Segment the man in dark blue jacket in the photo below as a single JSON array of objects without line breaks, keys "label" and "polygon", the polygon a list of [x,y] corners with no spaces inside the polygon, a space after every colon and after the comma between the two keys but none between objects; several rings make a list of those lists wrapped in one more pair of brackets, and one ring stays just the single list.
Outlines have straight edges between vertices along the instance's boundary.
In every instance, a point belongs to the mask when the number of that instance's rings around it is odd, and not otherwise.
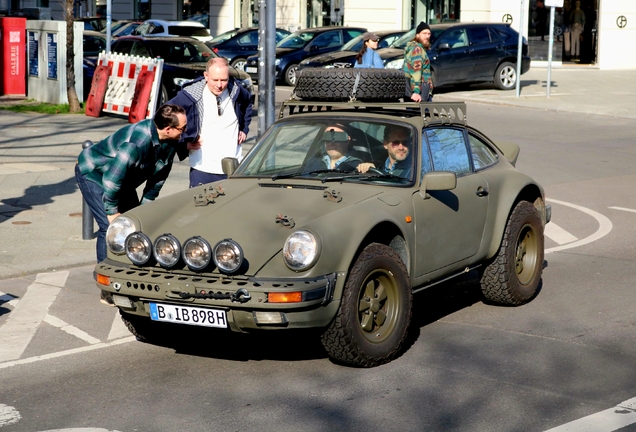
[{"label": "man in dark blue jacket", "polygon": [[181,141],[188,144],[179,150],[180,160],[189,155],[190,165],[190,187],[213,182],[227,178],[221,167],[221,160],[226,157],[233,157],[242,160],[242,144],[247,136],[252,115],[252,95],[229,74],[229,64],[225,58],[213,58],[208,61],[204,76],[194,81],[182,89],[169,103],[183,107],[187,113],[188,125]]}]

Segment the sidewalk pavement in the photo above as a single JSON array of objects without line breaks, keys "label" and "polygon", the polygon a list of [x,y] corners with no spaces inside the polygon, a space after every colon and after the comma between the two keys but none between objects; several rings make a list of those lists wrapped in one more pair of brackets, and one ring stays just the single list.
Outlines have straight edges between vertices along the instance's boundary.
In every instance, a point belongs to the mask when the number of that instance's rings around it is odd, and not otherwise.
[{"label": "sidewalk pavement", "polygon": [[[82,240],[82,199],[74,178],[74,164],[85,140],[98,141],[127,124],[127,118],[119,116],[89,117],[82,115],[57,115],[25,114],[0,110],[0,280],[48,270],[94,263],[95,257],[95,240]],[[521,93],[518,99],[515,91],[499,91],[487,86],[475,86],[459,91],[442,90],[434,96],[437,101],[464,100],[471,104],[486,103],[631,118],[636,118],[636,109],[631,109],[636,101],[636,74],[634,70],[608,71],[593,69],[553,69],[550,99],[546,97],[547,69],[536,68],[521,77]],[[188,188],[188,160],[181,162],[175,161],[172,171],[158,199]],[[255,113],[248,137],[248,148],[254,143],[258,120]],[[16,99],[0,95],[0,105],[16,103]],[[290,94],[292,89],[280,88],[278,94]]]}]

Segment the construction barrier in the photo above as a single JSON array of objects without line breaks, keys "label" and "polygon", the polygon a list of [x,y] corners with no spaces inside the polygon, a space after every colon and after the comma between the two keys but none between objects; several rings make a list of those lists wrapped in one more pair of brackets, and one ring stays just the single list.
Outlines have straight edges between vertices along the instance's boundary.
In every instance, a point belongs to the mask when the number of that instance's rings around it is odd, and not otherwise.
[{"label": "construction barrier", "polygon": [[89,95],[85,107],[85,114],[88,116],[99,117],[101,113],[111,71],[110,66],[97,66],[94,72]]},{"label": "construction barrier", "polygon": [[[135,92],[138,77],[142,71],[153,71],[154,75],[146,108],[145,115],[139,116],[144,111],[137,105],[134,118],[138,121],[144,118],[150,118],[154,115],[161,86],[161,74],[163,67],[163,59],[134,56],[123,54],[101,52],[98,57],[97,66],[109,66],[111,71],[102,107],[104,112],[129,116],[129,122],[131,107],[134,99],[140,100],[139,96],[135,99]],[[142,86],[139,91],[147,91],[147,87]]]},{"label": "construction barrier", "polygon": [[137,79],[137,80],[128,118],[129,123],[136,123],[147,117],[147,108],[149,104],[150,96],[155,74],[155,70],[147,70],[145,71],[141,71]]}]

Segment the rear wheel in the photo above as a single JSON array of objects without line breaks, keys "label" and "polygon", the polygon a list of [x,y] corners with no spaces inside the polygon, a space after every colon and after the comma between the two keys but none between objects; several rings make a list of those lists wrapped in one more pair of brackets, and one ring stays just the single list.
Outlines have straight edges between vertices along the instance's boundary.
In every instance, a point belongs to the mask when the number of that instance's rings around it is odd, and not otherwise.
[{"label": "rear wheel", "polygon": [[167,90],[163,84],[162,84],[160,88],[160,93],[159,106],[161,106],[168,102],[169,99],[168,96]]},{"label": "rear wheel", "polygon": [[244,71],[246,60],[245,58],[237,58],[232,61],[231,66],[238,70]]},{"label": "rear wheel", "polygon": [[539,213],[532,203],[526,201],[522,201],[517,204],[509,217],[499,251],[492,261],[484,270],[480,282],[483,295],[488,301],[499,304],[516,306],[526,303],[534,298],[540,285],[544,255],[544,245],[543,224]]},{"label": "rear wheel", "polygon": [[364,367],[374,367],[391,361],[399,354],[407,334],[411,319],[412,303],[412,293],[406,268],[396,251],[385,245],[374,243],[364,249],[352,268],[344,289],[340,308],[331,324],[321,338],[323,345],[331,358],[342,363]]},{"label": "rear wheel", "polygon": [[284,79],[285,83],[289,86],[295,86],[297,79],[297,71],[298,65],[296,64],[290,64],[285,71],[284,75]]},{"label": "rear wheel", "polygon": [[494,82],[496,87],[502,90],[510,90],[515,88],[517,80],[517,74],[515,66],[509,62],[503,62],[496,70],[494,78]]}]

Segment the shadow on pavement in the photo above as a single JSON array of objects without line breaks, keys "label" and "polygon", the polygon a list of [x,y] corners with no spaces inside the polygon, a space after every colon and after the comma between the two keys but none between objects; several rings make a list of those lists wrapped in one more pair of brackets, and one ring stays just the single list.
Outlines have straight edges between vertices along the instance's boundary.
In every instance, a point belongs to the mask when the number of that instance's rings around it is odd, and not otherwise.
[{"label": "shadow on pavement", "polygon": [[72,194],[78,189],[74,177],[72,177],[54,184],[42,185],[36,185],[28,187],[25,191],[24,195],[20,197],[10,198],[4,199],[0,201],[0,220],[4,220],[9,219],[26,210],[30,210],[34,207],[53,203],[53,197]]}]

